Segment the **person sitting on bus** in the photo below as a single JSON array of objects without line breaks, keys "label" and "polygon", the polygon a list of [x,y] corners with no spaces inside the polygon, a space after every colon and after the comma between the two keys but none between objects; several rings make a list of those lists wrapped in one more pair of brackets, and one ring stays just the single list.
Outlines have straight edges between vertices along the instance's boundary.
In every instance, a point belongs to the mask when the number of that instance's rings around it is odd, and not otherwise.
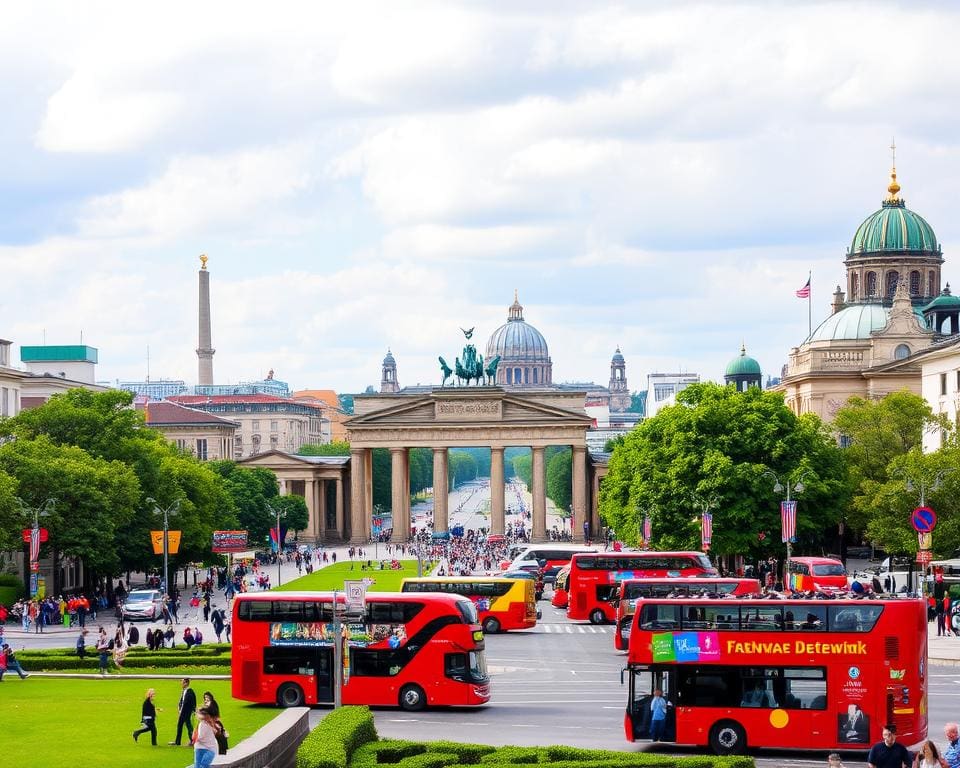
[{"label": "person sitting on bus", "polygon": [[757,708],[769,707],[769,701],[765,689],[762,684],[748,683],[744,690],[741,703],[741,707],[759,707]]},{"label": "person sitting on bus", "polygon": [[819,617],[816,614],[808,613],[805,622],[801,626],[802,629],[807,630],[819,630],[821,625]]}]

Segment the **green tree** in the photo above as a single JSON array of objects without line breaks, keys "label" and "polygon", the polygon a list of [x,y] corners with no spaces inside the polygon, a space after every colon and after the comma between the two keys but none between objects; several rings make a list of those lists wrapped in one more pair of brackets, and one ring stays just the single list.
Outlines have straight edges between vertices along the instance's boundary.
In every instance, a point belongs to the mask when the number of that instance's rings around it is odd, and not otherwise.
[{"label": "green tree", "polygon": [[282,517],[281,524],[298,533],[306,529],[309,523],[309,514],[306,502],[303,498],[297,495],[290,494],[276,497],[271,504],[275,511],[279,511]]},{"label": "green tree", "polygon": [[546,494],[554,503],[559,510],[565,511],[570,508],[572,497],[571,475],[572,465],[572,451],[567,447],[554,453],[548,460],[546,470]]},{"label": "green tree", "polygon": [[410,488],[412,495],[433,486],[433,453],[431,449],[425,448],[415,448],[410,450]]},{"label": "green tree", "polygon": [[50,531],[50,539],[43,549],[57,554],[82,558],[88,569],[100,574],[114,574],[120,566],[119,554],[114,544],[117,531],[130,521],[139,502],[139,484],[131,468],[118,461],[108,461],[90,456],[85,450],[72,446],[55,444],[44,435],[34,440],[16,440],[0,446],[0,471],[17,479],[19,497],[30,507],[40,508],[50,499],[55,500],[50,516],[43,521],[43,526]]},{"label": "green tree", "polygon": [[527,453],[514,456],[512,460],[512,465],[515,475],[526,485],[528,489],[532,488],[532,455],[528,450]]},{"label": "green tree", "polygon": [[334,441],[327,444],[305,444],[296,452],[300,455],[313,456],[350,456],[350,444],[345,441]]},{"label": "green tree", "polygon": [[853,494],[852,510],[847,520],[854,530],[891,545],[900,538],[898,524],[885,533],[881,521],[889,519],[882,512],[891,501],[893,470],[901,472],[909,463],[895,461],[921,448],[923,433],[930,431],[942,431],[948,435],[952,434],[951,426],[944,416],[934,414],[924,398],[905,391],[890,394],[878,401],[853,397],[837,413],[832,425],[844,443]]},{"label": "green tree", "polygon": [[462,484],[478,477],[478,469],[476,460],[473,454],[467,451],[461,450],[450,450],[448,453],[448,476],[451,490]]},{"label": "green tree", "polygon": [[722,554],[767,555],[771,547],[780,550],[779,503],[782,497],[773,490],[774,482],[767,472],[796,481],[803,474],[804,487],[798,515],[798,551],[815,550],[831,537],[848,499],[847,475],[842,453],[822,423],[813,415],[796,416],[784,405],[782,395],[753,388],[743,392],[713,384],[692,385],[677,396],[678,404],[664,409],[629,433],[611,456],[608,474],[601,485],[600,512],[606,523],[627,541],[636,541],[644,511],[652,517],[654,546],[663,549],[700,548],[699,523],[704,502],[714,502],[713,551]]},{"label": "green tree", "polygon": [[0,553],[20,549],[22,545],[22,540],[20,535],[22,528],[27,527],[27,522],[17,501],[18,484],[16,478],[0,470]]},{"label": "green tree", "polygon": [[227,493],[239,528],[248,531],[248,540],[252,546],[261,546],[267,541],[270,528],[275,525],[275,519],[268,507],[279,495],[276,476],[272,471],[261,467],[253,468],[242,467],[229,460],[208,462],[207,466],[222,478]]}]

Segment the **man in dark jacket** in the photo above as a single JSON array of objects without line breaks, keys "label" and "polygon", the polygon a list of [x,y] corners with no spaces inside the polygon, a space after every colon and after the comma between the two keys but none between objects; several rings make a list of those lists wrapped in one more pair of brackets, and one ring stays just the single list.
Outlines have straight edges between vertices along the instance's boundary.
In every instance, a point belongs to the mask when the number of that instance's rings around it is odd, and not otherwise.
[{"label": "man in dark jacket", "polygon": [[193,714],[196,709],[197,702],[195,693],[190,686],[190,678],[183,678],[181,682],[182,688],[182,693],[179,702],[178,710],[179,714],[175,741],[168,742],[171,745],[181,746],[182,731],[185,726],[187,730],[188,747],[192,744],[193,724]]}]

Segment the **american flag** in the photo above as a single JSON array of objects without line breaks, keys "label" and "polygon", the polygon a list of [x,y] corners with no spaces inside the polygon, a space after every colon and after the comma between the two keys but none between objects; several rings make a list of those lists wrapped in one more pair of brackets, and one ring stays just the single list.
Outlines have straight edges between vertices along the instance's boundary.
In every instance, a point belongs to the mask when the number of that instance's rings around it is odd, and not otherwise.
[{"label": "american flag", "polygon": [[34,527],[30,529],[30,561],[35,562],[39,560],[39,554],[41,539],[41,529],[38,527]]},{"label": "american flag", "polygon": [[797,503],[794,499],[790,501],[781,501],[782,542],[794,541],[796,535],[796,513]]},{"label": "american flag", "polygon": [[645,547],[649,547],[650,545],[652,534],[652,523],[649,517],[645,515],[643,525],[643,543]]},{"label": "american flag", "polygon": [[809,277],[808,280],[802,288],[795,291],[796,296],[800,298],[809,298],[811,293],[811,282]]},{"label": "american flag", "polygon": [[709,551],[712,539],[712,513],[704,512],[701,519],[702,547],[703,551]]}]

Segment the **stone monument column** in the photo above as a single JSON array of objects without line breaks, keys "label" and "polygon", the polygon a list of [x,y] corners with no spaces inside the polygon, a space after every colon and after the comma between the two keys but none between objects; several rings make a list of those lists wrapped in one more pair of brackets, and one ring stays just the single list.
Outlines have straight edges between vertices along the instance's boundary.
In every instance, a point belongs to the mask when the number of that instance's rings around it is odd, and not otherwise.
[{"label": "stone monument column", "polygon": [[335,512],[336,538],[338,542],[344,540],[344,483],[342,477],[337,477],[335,483],[336,498],[335,499]]},{"label": "stone monument column", "polygon": [[407,459],[407,448],[391,448],[392,472],[391,494],[392,508],[393,530],[392,540],[396,542],[406,541],[409,537],[409,489]]},{"label": "stone monument column", "polygon": [[573,536],[574,540],[583,533],[583,524],[586,519],[586,483],[587,479],[586,456],[586,448],[581,446],[572,446],[572,464],[571,468],[572,482],[572,502],[574,523]]},{"label": "stone monument column", "polygon": [[546,541],[546,503],[545,480],[545,447],[532,447],[532,487],[531,491],[533,500],[531,542],[537,542]]},{"label": "stone monument column", "polygon": [[505,492],[504,469],[504,447],[491,447],[491,454],[490,484],[491,502],[490,534],[503,535],[505,531]]},{"label": "stone monument column", "polygon": [[319,528],[316,500],[317,496],[316,491],[316,482],[313,478],[304,480],[304,500],[306,504],[308,512],[308,521],[306,530],[304,532],[305,537],[316,541]]},{"label": "stone monument column", "polygon": [[[364,523],[366,516],[365,502],[366,498],[365,463],[365,449],[351,449],[351,455],[350,468],[351,472],[350,525],[350,543],[366,543],[363,534],[365,528]],[[338,515],[342,515],[342,510],[338,508]]]},{"label": "stone monument column", "polygon": [[434,470],[433,475],[433,487],[434,503],[433,532],[444,532],[448,530],[448,456],[446,447],[433,449]]},{"label": "stone monument column", "polygon": [[323,479],[316,480],[317,490],[317,532],[318,540],[322,541],[326,533],[327,493],[328,488],[327,481]]},{"label": "stone monument column", "polygon": [[373,472],[372,459],[372,449],[368,448],[364,450],[364,504],[362,520],[362,532],[352,532],[352,538],[356,539],[359,535],[361,540],[365,542],[369,541],[371,530],[373,507],[373,497],[372,476]]}]

